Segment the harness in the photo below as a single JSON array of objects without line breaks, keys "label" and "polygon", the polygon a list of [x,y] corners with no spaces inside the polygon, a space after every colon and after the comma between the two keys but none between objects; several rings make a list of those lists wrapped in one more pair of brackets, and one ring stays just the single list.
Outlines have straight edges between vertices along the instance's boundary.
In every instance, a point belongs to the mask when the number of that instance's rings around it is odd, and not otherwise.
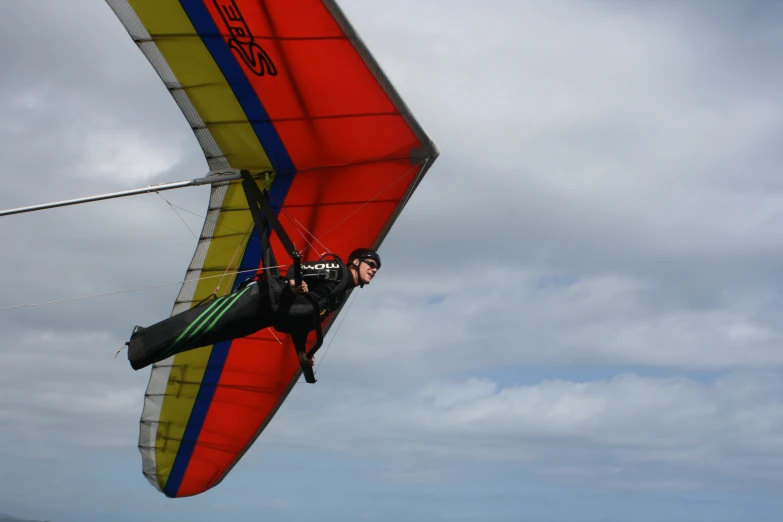
[{"label": "harness", "polygon": [[[312,291],[301,296],[296,296],[292,293],[287,279],[277,274],[262,274],[262,278],[266,276],[270,307],[274,315],[273,327],[280,332],[294,334],[313,330],[316,334],[316,342],[309,352],[311,356],[320,348],[323,342],[322,321],[325,315],[337,309],[342,302],[341,297],[352,278],[349,270],[337,255],[329,253],[321,257],[318,261],[301,263],[301,276],[303,281],[309,281],[315,288],[319,285],[318,281],[331,281],[336,283],[326,295],[316,297]],[[296,336],[292,334],[297,351],[306,351],[305,345],[296,342]],[[305,323],[299,322],[301,318]],[[306,304],[300,301],[305,300]]]},{"label": "harness", "polygon": [[[314,262],[302,262],[300,256],[279,220],[269,202],[268,191],[262,193],[247,170],[241,170],[242,186],[261,241],[262,249],[262,262],[265,269],[258,277],[259,282],[266,285],[269,306],[273,314],[273,327],[281,332],[290,334],[297,352],[304,352],[311,357],[323,344],[322,318],[332,307],[345,290],[352,277],[348,268],[336,254],[327,253]],[[270,230],[274,230],[293,261],[294,280],[297,287],[305,279],[322,279],[339,282],[324,299],[322,304],[312,295],[308,293],[303,295],[313,306],[312,322],[307,329],[291,328],[289,313],[294,300],[286,278],[281,276],[278,268],[265,268],[278,266],[269,242]],[[312,367],[306,364],[300,364],[308,384],[316,382]],[[308,353],[306,345],[308,330],[315,330],[316,341]]]}]

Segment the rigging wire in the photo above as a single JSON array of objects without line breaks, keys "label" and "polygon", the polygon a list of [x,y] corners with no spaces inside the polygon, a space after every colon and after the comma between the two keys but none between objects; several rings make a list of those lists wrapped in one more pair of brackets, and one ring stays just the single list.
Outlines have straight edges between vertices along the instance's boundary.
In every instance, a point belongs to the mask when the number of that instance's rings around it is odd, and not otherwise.
[{"label": "rigging wire", "polygon": [[[352,211],[341,220],[326,231],[320,234],[320,238],[314,234],[293,215],[289,210],[281,206],[281,210],[289,219],[313,238],[312,242],[303,236],[308,245],[312,248],[314,246],[314,242],[323,247],[326,253],[331,251],[320,239],[333,231],[366,206],[376,200],[385,192],[398,183],[412,172],[421,168],[421,166],[427,162],[427,158],[419,163],[413,166],[378,192],[371,198],[365,201],[357,208]],[[301,236],[301,231],[298,230]]]},{"label": "rigging wire", "polygon": [[[315,246],[313,242],[309,240],[307,236],[303,232],[303,230],[312,237],[326,250],[321,255],[326,253],[330,250],[324,246],[312,233],[297,220],[285,209],[281,209],[284,214],[290,219],[295,222],[294,225],[295,230],[296,230],[307,244],[307,246],[315,250]],[[302,250],[297,251],[301,254]],[[295,226],[298,224],[300,226]]]},{"label": "rigging wire", "polygon": [[[315,376],[316,375],[321,365],[324,361],[328,353],[329,349],[336,338],[339,332],[341,327],[347,316],[358,294],[353,293],[351,297],[345,312],[341,314],[341,319],[337,327],[321,357],[313,372]],[[301,381],[301,380],[296,383],[303,383],[307,381]]]},{"label": "rigging wire", "polygon": [[[207,276],[196,279],[178,281],[134,288],[79,297],[52,301],[15,305],[0,307],[0,311],[48,305],[65,303],[96,298],[158,288],[215,278],[220,278],[225,277],[225,273],[220,275]],[[236,271],[237,274],[252,272],[256,272],[261,269],[265,270],[277,268],[284,268],[289,265],[280,265],[271,267],[262,267],[246,270]]]},{"label": "rigging wire", "polygon": [[[228,276],[229,272],[234,261],[237,257],[242,247],[245,243],[245,241],[251,233],[253,228],[253,223],[251,222],[247,230],[243,236],[243,240],[239,242],[230,261],[227,263],[226,268],[221,278],[218,282],[213,292],[213,295],[217,295],[223,282],[223,279]],[[242,259],[238,259],[237,264],[237,268],[239,268]],[[227,249],[225,247],[220,251],[224,251]]]},{"label": "rigging wire", "polygon": [[[424,160],[412,166],[401,175],[383,188],[371,198],[367,200],[326,231],[320,234],[320,238],[317,236],[304,225],[287,209],[281,206],[280,211],[284,213],[300,230],[298,230],[309,247],[313,248],[316,242],[326,251],[322,253],[330,252],[330,249],[323,243],[322,238],[326,235],[332,232],[366,206],[374,201],[391,188],[415,170],[419,170],[428,160],[426,157]],[[172,208],[181,210],[188,213],[206,220],[206,217],[200,214],[171,203],[166,200]],[[224,224],[220,224],[219,228],[246,235],[249,231],[243,231],[235,229]],[[257,241],[261,240],[256,235],[251,235],[250,240]],[[302,231],[306,232],[312,239],[312,241],[306,238],[302,233]]]},{"label": "rigging wire", "polygon": [[[231,258],[227,264],[223,276],[218,281],[211,295],[217,296],[223,283],[224,278],[227,276],[242,247],[247,239],[252,230],[253,226],[251,221],[249,228],[244,232],[242,240],[238,244]],[[209,211],[206,217],[173,204],[159,192],[156,192],[169,206],[198,241],[200,239],[199,235],[194,232],[178,211],[178,209],[201,218],[206,221]],[[225,248],[225,247],[219,251],[222,252],[231,247]],[[233,231],[238,232],[240,231],[225,227]]]},{"label": "rigging wire", "polygon": [[426,163],[426,161],[422,161],[421,163],[413,166],[403,174],[389,184],[374,196],[355,209],[325,232],[321,233],[320,236],[322,238],[332,232],[355,214],[366,206],[374,201],[390,188],[398,183],[407,176],[414,170],[418,170],[422,164]]},{"label": "rigging wire", "polygon": [[180,214],[172,203],[159,192],[154,192],[159,196],[167,203],[172,210],[196,239],[198,239],[198,234],[195,233],[184,219]]},{"label": "rigging wire", "polygon": [[[250,235],[253,229],[253,222],[251,222],[243,234],[242,240],[238,243],[233,255],[227,265],[222,277],[219,280],[212,294],[217,296],[223,282],[223,278],[227,276],[242,247],[248,239],[249,235],[251,240],[260,241],[260,239]],[[189,210],[181,206],[175,205],[168,200],[160,193],[155,192],[164,199],[197,240],[201,239],[188,225],[179,213],[178,209],[200,218],[206,221],[209,214],[209,210],[205,217],[200,214]],[[221,223],[217,228],[223,228],[238,233],[242,231],[227,226]],[[230,245],[219,250],[218,253],[224,252],[230,249]]]},{"label": "rigging wire", "polygon": [[336,329],[335,332],[325,350],[321,359],[315,369],[314,374],[316,373],[325,359],[330,347],[334,341],[338,334],[342,325],[346,318],[352,306],[356,299],[357,294],[353,293],[344,314],[341,314],[341,320]]},{"label": "rigging wire", "polygon": [[323,255],[331,251],[318,237],[314,234],[297,219],[285,208],[281,208],[281,211],[294,223],[297,230],[311,249],[312,247],[315,251],[314,243],[309,240],[302,232],[302,230],[312,237],[314,241],[318,243],[325,250],[319,255]]}]

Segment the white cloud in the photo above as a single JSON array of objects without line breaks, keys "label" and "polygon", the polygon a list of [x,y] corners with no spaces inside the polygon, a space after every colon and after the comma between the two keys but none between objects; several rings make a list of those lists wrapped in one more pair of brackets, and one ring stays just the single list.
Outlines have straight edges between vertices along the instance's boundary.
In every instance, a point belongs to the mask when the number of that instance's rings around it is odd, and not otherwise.
[{"label": "white cloud", "polygon": [[[751,480],[780,480],[783,418],[783,381],[779,374],[753,373],[730,374],[708,383],[684,377],[653,378],[627,373],[605,380],[581,382],[550,380],[533,385],[502,387],[487,379],[431,383],[401,396],[381,392],[365,395],[337,384],[319,392],[320,398],[298,392],[258,444],[285,443],[389,459],[387,478],[396,480],[429,481],[453,477],[454,470],[486,462],[516,462],[537,473],[573,480],[596,480],[632,488],[688,489],[702,486],[714,479],[742,475]],[[316,403],[317,407],[303,408],[303,402]]]}]

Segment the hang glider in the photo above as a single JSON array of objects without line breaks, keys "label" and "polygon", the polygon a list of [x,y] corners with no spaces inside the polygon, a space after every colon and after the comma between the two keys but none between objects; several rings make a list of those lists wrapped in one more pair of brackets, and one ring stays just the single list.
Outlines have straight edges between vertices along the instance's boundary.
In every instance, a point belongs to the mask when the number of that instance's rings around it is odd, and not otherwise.
[{"label": "hang glider", "polygon": [[[152,64],[190,124],[204,152],[210,170],[237,169],[275,174],[268,194],[281,223],[295,242],[303,260],[317,258],[325,248],[345,258],[355,246],[370,246],[377,249],[439,152],[414,118],[336,3],[330,0],[106,0],[135,42]],[[139,441],[144,473],[151,483],[171,498],[198,494],[216,486],[261,434],[302,373],[290,341],[263,331],[249,337],[184,353],[153,366],[146,394]],[[239,180],[214,185],[200,240],[172,313],[187,309],[214,291],[214,281],[199,281],[199,277],[261,266],[261,242],[253,240],[253,220]],[[289,255],[273,230],[270,245],[279,261]],[[243,280],[240,276],[221,288],[226,294]],[[323,327],[326,333],[335,313]]]},{"label": "hang glider", "polygon": [[[239,171],[251,172],[258,187],[264,190],[279,225],[287,231],[301,260],[316,259],[327,251],[345,258],[357,245],[377,249],[439,154],[334,0],[105,0],[151,64],[190,125],[205,155],[210,175],[195,180],[6,211],[5,215],[187,186],[211,184],[210,201],[199,240],[171,314],[184,312],[213,294],[224,295],[233,291],[264,263],[260,237],[268,232],[268,245],[277,261],[292,258],[276,230],[259,231]],[[140,422],[139,445],[144,476],[169,498],[198,495],[218,485],[267,426],[303,372],[289,339],[264,330],[250,336],[181,353],[152,365]],[[340,310],[325,319],[321,332],[326,333]]]}]

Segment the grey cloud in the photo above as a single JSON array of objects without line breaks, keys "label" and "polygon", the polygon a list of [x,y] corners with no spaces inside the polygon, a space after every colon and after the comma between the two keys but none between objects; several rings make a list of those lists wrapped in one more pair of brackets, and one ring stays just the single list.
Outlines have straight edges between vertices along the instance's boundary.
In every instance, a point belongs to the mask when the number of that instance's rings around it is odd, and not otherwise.
[{"label": "grey cloud", "polygon": [[144,388],[144,376],[128,372],[127,362],[120,357],[113,359],[114,351],[120,347],[115,339],[100,333],[78,334],[65,334],[53,331],[27,332],[19,338],[16,345],[9,347],[0,354],[0,382],[0,423],[2,427],[2,451],[6,456],[61,457],[76,451],[134,447]]},{"label": "grey cloud", "polygon": [[547,381],[531,386],[500,388],[489,379],[433,384],[415,389],[401,397],[380,392],[362,396],[343,386],[330,388],[319,409],[307,408],[308,429],[303,429],[299,417],[304,414],[304,395],[295,396],[289,409],[264,436],[267,444],[298,444],[337,451],[386,457],[400,469],[406,461],[417,462],[420,473],[408,477],[415,480],[434,480],[446,470],[438,470],[438,462],[520,462],[537,472],[570,480],[598,480],[617,487],[626,480],[626,487],[681,489],[701,488],[715,480],[741,475],[751,482],[780,481],[780,462],[776,455],[783,442],[779,434],[783,416],[783,405],[777,397],[782,387],[778,374],[732,374],[706,385],[683,377],[645,378],[628,373],[605,381],[579,382]]},{"label": "grey cloud", "polygon": [[[598,478],[606,484],[678,489],[702,486],[708,473],[779,483],[780,386],[776,374],[736,374],[706,385],[684,377],[653,379],[630,375],[584,383],[555,381],[501,389],[488,380],[433,384],[431,380],[541,362],[590,365],[642,365],[672,369],[779,368],[780,146],[779,8],[771,4],[674,4],[473,2],[403,2],[395,9],[378,9],[379,3],[352,1],[344,6],[370,47],[443,153],[382,247],[385,268],[371,286],[358,292],[329,351],[321,351],[318,396],[299,386],[258,443],[270,448],[288,444],[388,456],[387,478],[435,482],[455,470],[428,456],[491,461],[512,455],[546,476]],[[12,2],[4,6],[0,38],[14,53],[2,55],[0,145],[4,153],[2,209],[200,176],[206,171],[203,156],[176,105],[108,8],[85,2]],[[21,453],[50,452],[55,457],[82,451],[87,443],[133,451],[147,373],[131,372],[123,355],[110,359],[135,324],[149,324],[169,314],[177,286],[117,296],[0,313],[4,349],[0,355],[0,448]],[[183,276],[196,241],[159,196],[144,196],[0,219],[4,264],[1,306],[82,296],[175,281]],[[165,197],[199,214],[206,207],[206,190],[185,190]],[[32,39],[20,20],[39,19],[45,40]],[[362,428],[347,433],[349,420]],[[201,221],[186,217],[196,231]]]},{"label": "grey cloud", "polygon": [[339,328],[326,343],[335,346],[318,355],[325,378],[367,383],[419,382],[429,376],[482,371],[540,363],[592,365],[638,365],[668,368],[717,369],[778,367],[783,362],[778,349],[781,333],[775,314],[768,309],[780,300],[766,292],[726,293],[720,302],[696,306],[671,297],[668,287],[661,287],[653,280],[637,279],[610,274],[576,279],[541,267],[523,268],[499,263],[446,268],[451,271],[448,283],[424,270],[402,275],[382,274],[367,288],[356,293],[338,321]]}]

